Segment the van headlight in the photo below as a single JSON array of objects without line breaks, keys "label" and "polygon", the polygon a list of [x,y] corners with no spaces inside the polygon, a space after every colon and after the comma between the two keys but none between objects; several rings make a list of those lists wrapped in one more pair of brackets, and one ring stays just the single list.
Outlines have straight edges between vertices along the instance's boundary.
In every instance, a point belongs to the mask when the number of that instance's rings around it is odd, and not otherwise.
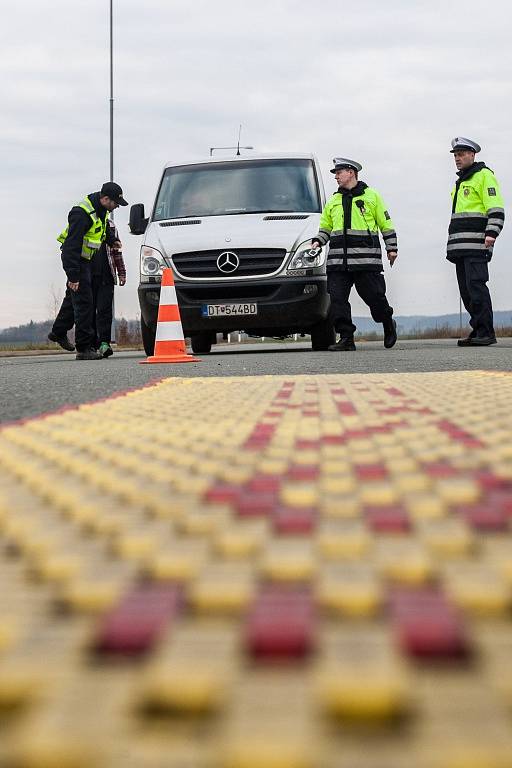
[{"label": "van headlight", "polygon": [[291,258],[287,267],[287,272],[292,273],[296,270],[302,270],[322,266],[325,260],[325,248],[318,248],[312,251],[312,240],[308,240],[300,244]]},{"label": "van headlight", "polygon": [[151,247],[143,245],[140,252],[140,269],[141,275],[153,277],[160,276],[162,275],[162,271],[166,264],[163,255],[157,250]]}]

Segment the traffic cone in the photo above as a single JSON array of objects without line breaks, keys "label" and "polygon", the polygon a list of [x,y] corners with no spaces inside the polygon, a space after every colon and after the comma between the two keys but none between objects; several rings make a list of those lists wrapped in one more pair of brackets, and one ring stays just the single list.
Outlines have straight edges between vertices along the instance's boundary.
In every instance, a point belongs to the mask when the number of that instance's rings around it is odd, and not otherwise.
[{"label": "traffic cone", "polygon": [[174,363],[199,362],[200,360],[187,353],[177,298],[172,269],[164,267],[162,277],[154,354],[140,363]]}]

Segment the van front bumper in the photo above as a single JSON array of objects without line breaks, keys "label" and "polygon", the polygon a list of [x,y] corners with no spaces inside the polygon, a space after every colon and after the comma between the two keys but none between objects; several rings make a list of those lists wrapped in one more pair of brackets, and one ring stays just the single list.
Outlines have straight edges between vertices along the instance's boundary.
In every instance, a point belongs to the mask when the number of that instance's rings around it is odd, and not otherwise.
[{"label": "van front bumper", "polygon": [[[208,331],[216,333],[235,331],[243,331],[256,335],[280,336],[295,333],[309,332],[313,326],[327,317],[330,305],[325,274],[300,277],[287,277],[279,280],[227,281],[221,283],[199,282],[190,283],[176,282],[176,288],[184,334],[190,336]],[[156,328],[160,287],[157,283],[144,283],[139,285],[138,293],[141,312],[145,322],[152,329]],[[247,315],[206,317],[201,313],[204,304],[225,304],[229,303],[257,304],[257,315]]]}]

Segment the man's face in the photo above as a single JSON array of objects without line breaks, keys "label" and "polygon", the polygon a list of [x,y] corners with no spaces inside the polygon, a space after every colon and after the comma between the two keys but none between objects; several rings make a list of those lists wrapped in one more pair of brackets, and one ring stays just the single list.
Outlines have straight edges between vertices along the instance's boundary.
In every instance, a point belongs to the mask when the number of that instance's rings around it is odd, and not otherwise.
[{"label": "man's face", "polygon": [[119,204],[107,196],[102,196],[101,198],[100,196],[100,201],[101,205],[111,212],[115,210],[115,209],[119,207]]},{"label": "man's face", "polygon": [[454,159],[457,170],[464,170],[470,167],[474,162],[475,157],[475,153],[469,150],[458,150],[453,153],[454,155]]},{"label": "man's face", "polygon": [[355,175],[353,169],[344,168],[346,169],[341,169],[336,171],[334,175],[339,187],[345,187],[350,184]]}]

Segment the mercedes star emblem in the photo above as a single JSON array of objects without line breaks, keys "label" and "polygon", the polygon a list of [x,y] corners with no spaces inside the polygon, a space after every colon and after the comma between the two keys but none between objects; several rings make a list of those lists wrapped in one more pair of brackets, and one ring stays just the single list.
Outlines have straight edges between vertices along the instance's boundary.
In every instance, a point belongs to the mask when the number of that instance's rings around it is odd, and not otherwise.
[{"label": "mercedes star emblem", "polygon": [[240,263],[238,256],[234,252],[226,251],[219,254],[217,260],[217,266],[220,271],[226,273],[231,273],[235,272],[238,268]]}]

